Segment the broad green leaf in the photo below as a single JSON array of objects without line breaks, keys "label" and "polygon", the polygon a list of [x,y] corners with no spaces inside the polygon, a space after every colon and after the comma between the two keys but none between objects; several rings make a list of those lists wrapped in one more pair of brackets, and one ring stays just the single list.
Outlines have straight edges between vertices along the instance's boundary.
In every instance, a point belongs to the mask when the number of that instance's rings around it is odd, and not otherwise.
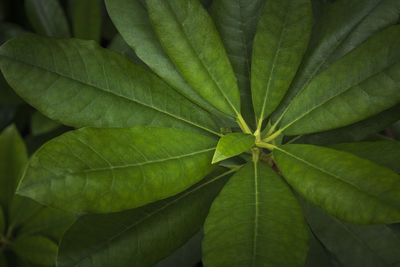
[{"label": "broad green leaf", "polygon": [[137,207],[174,195],[184,190],[201,179],[212,170],[211,160],[216,144],[216,139],[206,136],[169,128],[143,127],[132,127],[134,128],[106,129],[85,128],[69,132],[48,142],[36,153],[32,157],[18,190],[19,194],[32,198],[41,203],[66,210],[77,212],[109,212],[120,211]]},{"label": "broad green leaf", "polygon": [[0,204],[0,235],[1,235],[5,232],[6,222],[5,214],[4,213],[3,208]]},{"label": "broad green leaf", "polygon": [[396,141],[379,141],[375,142],[371,142],[349,143],[342,143],[329,146],[334,149],[345,151],[353,154],[361,158],[367,159],[383,166],[385,166],[399,173],[400,173],[400,142]]},{"label": "broad green leaf", "polygon": [[254,110],[256,117],[259,130],[264,119],[272,113],[281,101],[296,73],[297,69],[306,50],[311,31],[312,21],[312,10],[310,0],[269,0],[265,5],[258,25],[255,37],[252,57],[251,76],[251,87]]},{"label": "broad green leaf", "polygon": [[39,135],[50,132],[56,129],[61,126],[61,124],[55,121],[48,118],[39,112],[35,112],[32,117],[31,122],[31,131],[33,135]]},{"label": "broad green leaf", "polygon": [[332,258],[329,253],[323,246],[321,243],[314,235],[310,230],[309,236],[310,238],[309,245],[309,249],[305,265],[303,266],[308,267],[333,267],[332,262]]},{"label": "broad green leaf", "polygon": [[99,42],[101,37],[102,15],[102,9],[101,0],[70,0],[71,4],[73,33],[75,37],[82,39],[93,40]]},{"label": "broad green leaf", "polygon": [[170,267],[185,266],[192,267],[197,266],[198,263],[201,262],[201,243],[203,236],[202,230],[195,234],[191,239],[178,249],[172,254],[155,265],[155,267]]},{"label": "broad green leaf", "polygon": [[162,47],[153,28],[143,0],[106,0],[105,3],[109,14],[120,33],[129,46],[133,49],[138,57],[161,78],[172,87],[202,107],[214,113],[219,111],[206,101],[188,84],[174,64],[170,59]]},{"label": "broad green leaf", "polygon": [[305,201],[302,206],[309,224],[313,231],[318,237],[324,245],[337,259],[341,263],[346,267],[373,267],[396,266],[400,263],[400,239],[396,236],[391,228],[385,225],[367,226],[358,226],[343,222],[325,213],[320,209]]},{"label": "broad green leaf", "polygon": [[102,48],[93,42],[74,39],[54,39],[32,35],[25,35],[4,44],[0,50],[0,66],[8,82],[26,101],[47,116],[66,125],[78,127],[86,126],[103,127],[127,127],[137,125],[164,126],[175,128],[195,129],[199,128],[216,133],[219,129],[209,114],[177,93],[154,74],[128,60],[115,52]]},{"label": "broad green leaf", "polygon": [[400,119],[400,104],[393,107],[369,118],[351,125],[328,131],[306,135],[298,139],[296,143],[308,143],[318,145],[325,145],[346,142],[358,142],[363,140],[368,137],[381,131],[388,127],[394,122]]},{"label": "broad green leaf", "polygon": [[[32,26],[37,33],[48,36],[58,37],[65,38],[70,37],[70,32],[68,23],[64,12],[58,0],[25,0],[25,10],[28,18]],[[86,1],[79,1],[82,2],[88,2]]]},{"label": "broad green leaf", "polygon": [[374,34],[389,26],[397,23],[400,12],[400,2],[396,0],[338,0],[336,1],[325,1],[322,11],[314,25],[312,34],[308,48],[301,65],[292,84],[283,101],[275,113],[275,118],[284,113],[291,100],[300,92],[305,89],[310,82],[321,72],[330,66],[333,62],[337,60],[354,49]]},{"label": "broad green leaf", "polygon": [[133,50],[124,40],[120,34],[116,34],[109,44],[108,48],[121,54],[127,58],[134,63],[146,67],[146,66],[143,61],[141,61]]},{"label": "broad green leaf", "polygon": [[28,157],[24,143],[15,126],[12,125],[6,128],[0,135],[0,205],[6,209],[11,201],[23,170],[28,159],[26,158]]},{"label": "broad green leaf", "polygon": [[150,18],[162,45],[172,60],[186,79],[201,96],[221,111],[228,115],[235,118],[239,116],[240,112],[240,96],[234,73],[221,40],[209,15],[198,0],[173,0],[169,1],[157,0],[148,0],[146,2]]},{"label": "broad green leaf", "polygon": [[0,131],[1,131],[9,125],[15,116],[17,110],[17,106],[12,104],[13,105],[7,104],[0,104]]},{"label": "broad green leaf", "polygon": [[393,26],[377,34],[341,59],[337,61],[311,81],[307,87],[293,99],[282,119],[282,129],[287,135],[304,134],[327,130],[351,124],[369,117],[395,105],[400,101],[400,49],[400,26]]},{"label": "broad green leaf", "polygon": [[225,177],[227,173],[200,183],[177,196],[136,209],[118,213],[111,214],[82,216],[66,233],[60,245],[57,266],[63,267],[74,266],[94,266],[98,267],[119,266],[152,266],[160,260],[169,255],[181,246],[195,234],[199,231],[206,216],[212,201],[226,181]]},{"label": "broad green leaf", "polygon": [[28,33],[26,30],[25,30],[20,26],[16,24],[7,22],[0,22],[0,44],[2,44],[7,41],[20,35]]},{"label": "broad green leaf", "polygon": [[251,57],[254,37],[261,12],[266,0],[254,0],[250,1],[244,0],[235,1],[227,0],[213,0],[210,11],[216,27],[219,33],[231,63],[237,79],[242,103],[241,108],[244,119],[251,125],[255,126],[254,112],[252,105],[250,85],[250,77]]},{"label": "broad green leaf", "polygon": [[255,136],[253,135],[241,133],[231,133],[225,135],[220,138],[212,160],[213,164],[218,162],[238,155],[249,150],[255,143]]},{"label": "broad green leaf", "polygon": [[16,254],[30,263],[39,265],[44,266],[54,266],[56,261],[57,249],[57,245],[52,241],[42,236],[36,235],[32,236],[22,236],[14,240],[11,247]]},{"label": "broad green leaf", "polygon": [[203,253],[203,263],[208,266],[303,266],[306,259],[308,247],[308,233],[301,209],[295,197],[285,182],[270,168],[266,164],[249,163],[232,177],[212,204],[204,226]]},{"label": "broad green leaf", "polygon": [[349,153],[328,148],[309,145],[290,144],[281,146],[273,151],[275,160],[282,174],[291,186],[302,195],[314,204],[342,220],[353,223],[364,224],[372,224],[400,222],[400,176],[386,168],[364,159],[359,158]]}]

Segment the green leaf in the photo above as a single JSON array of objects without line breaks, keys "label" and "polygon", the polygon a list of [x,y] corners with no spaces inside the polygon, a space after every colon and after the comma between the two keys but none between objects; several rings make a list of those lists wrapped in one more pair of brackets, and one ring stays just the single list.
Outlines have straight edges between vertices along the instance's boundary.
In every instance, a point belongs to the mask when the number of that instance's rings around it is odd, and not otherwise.
[{"label": "green leaf", "polygon": [[120,33],[129,46],[132,47],[138,57],[169,85],[188,98],[202,107],[217,114],[219,111],[206,101],[188,84],[162,47],[154,31],[143,0],[106,0],[105,3],[109,14]]},{"label": "green leaf", "polygon": [[66,210],[78,212],[109,212],[120,211],[137,207],[177,194],[197,182],[212,170],[211,160],[216,144],[216,140],[205,135],[201,135],[170,128],[140,127],[133,128],[105,129],[85,128],[69,132],[47,143],[33,155],[18,190],[19,194],[32,198],[41,203]]},{"label": "green leaf", "polygon": [[391,125],[391,124],[400,119],[400,104],[393,107],[369,118],[351,125],[328,131],[307,135],[302,137],[297,140],[297,143],[308,143],[318,145],[323,145],[339,143],[344,142],[359,142],[372,135],[378,133]]},{"label": "green leaf", "polygon": [[216,27],[220,35],[236,76],[238,82],[241,99],[241,109],[244,119],[251,125],[255,123],[254,114],[251,97],[250,82],[250,77],[251,57],[254,37],[261,12],[266,0],[254,0],[250,1],[242,0],[237,1],[223,0],[213,0],[211,8],[211,15],[214,21]]},{"label": "green leaf", "polygon": [[324,245],[344,266],[353,267],[373,267],[396,266],[400,263],[400,240],[389,227],[385,225],[367,226],[358,226],[343,222],[325,213],[319,208],[314,206],[308,202],[304,202],[302,206],[309,224],[313,231],[318,237]]},{"label": "green leaf", "polygon": [[74,37],[82,39],[93,40],[100,43],[102,20],[102,5],[100,0],[84,0],[86,1],[78,0],[71,0],[72,22]]},{"label": "green leaf", "polygon": [[0,104],[0,131],[7,127],[11,122],[15,116],[17,110],[17,106],[12,104]]},{"label": "green leaf", "polygon": [[81,217],[66,233],[60,245],[57,267],[79,266],[152,266],[181,246],[196,233],[199,231],[206,216],[212,201],[226,181],[226,179],[219,179],[233,172],[229,172],[202,182],[196,185],[177,196],[136,209],[119,213],[99,215],[90,215]]},{"label": "green leaf", "polygon": [[391,107],[400,102],[400,49],[400,26],[393,26],[377,34],[337,62],[333,64],[326,70],[313,79],[305,89],[294,98],[283,117],[281,124],[282,130],[288,135],[303,134],[327,130],[347,125],[367,118]]},{"label": "green leaf", "polygon": [[148,67],[140,59],[133,50],[124,40],[120,34],[116,34],[109,44],[108,48],[121,54],[127,58],[134,63],[141,65],[144,67]]},{"label": "green leaf", "polygon": [[400,2],[396,0],[339,0],[337,1],[325,1],[323,9],[317,20],[314,24],[313,31],[308,48],[301,65],[292,84],[285,97],[274,116],[276,118],[284,112],[291,101],[298,93],[305,89],[310,82],[321,72],[327,68],[334,62],[354,49],[373,35],[389,26],[397,23],[400,12]]},{"label": "green leaf", "polygon": [[33,264],[48,266],[54,266],[56,260],[57,250],[57,245],[52,241],[42,236],[36,235],[34,236],[22,236],[14,240],[11,247],[16,254],[20,257],[24,259]]},{"label": "green leaf", "polygon": [[342,143],[329,146],[334,149],[345,151],[353,154],[361,158],[364,158],[374,162],[380,165],[385,166],[399,173],[400,173],[400,142],[396,141],[379,141],[375,142],[371,142],[349,143]]},{"label": "green leaf", "polygon": [[191,239],[178,249],[172,254],[155,265],[155,267],[168,267],[185,266],[192,267],[197,266],[198,263],[201,262],[201,243],[203,236],[202,230],[195,234]]},{"label": "green leaf", "polygon": [[263,10],[257,29],[254,42],[251,71],[251,86],[254,109],[259,129],[261,129],[262,121],[273,112],[282,99],[295,75],[304,53],[305,53],[311,32],[312,20],[312,10],[310,0],[272,0],[267,2]]},{"label": "green leaf", "polygon": [[3,208],[7,208],[13,197],[18,183],[28,158],[26,150],[25,145],[15,126],[12,125],[5,129],[0,135],[0,204]]},{"label": "green leaf", "polygon": [[213,203],[211,207],[204,226],[203,253],[203,262],[207,266],[303,266],[306,258],[308,247],[308,233],[301,209],[294,195],[284,181],[267,165],[254,163],[249,163],[229,180]]},{"label": "green leaf", "polygon": [[323,246],[320,241],[316,238],[312,232],[310,230],[309,237],[310,235],[310,239],[309,246],[310,246],[307,257],[306,262],[304,266],[307,267],[333,267],[332,262],[332,258],[329,253]]},{"label": "green leaf", "polygon": [[7,41],[20,35],[28,33],[26,30],[25,30],[20,26],[16,24],[7,22],[0,22],[0,44],[2,44]]},{"label": "green leaf", "polygon": [[281,146],[273,151],[274,157],[281,172],[290,185],[294,187],[298,192],[314,204],[342,220],[353,223],[367,224],[391,223],[400,221],[400,176],[386,168],[364,159],[359,158],[349,153],[328,148],[306,145],[289,144]]},{"label": "green leaf", "polygon": [[[58,37],[65,38],[70,37],[70,32],[68,23],[64,12],[58,0],[25,0],[25,10],[28,18],[35,31],[40,34],[48,36]],[[79,1],[82,2],[88,2],[86,1]]]},{"label": "green leaf", "polygon": [[92,41],[85,41],[74,39],[54,39],[32,35],[26,35],[6,43],[0,50],[0,60],[1,68],[8,82],[26,101],[50,118],[66,125],[78,127],[86,126],[103,127],[126,127],[136,125],[167,126],[167,127],[191,129],[200,128],[215,133],[220,130],[208,113],[195,105],[176,92],[155,75],[114,52],[100,47]]},{"label": "green leaf", "polygon": [[162,45],[172,60],[186,79],[201,96],[221,111],[228,115],[235,118],[239,116],[240,112],[240,96],[234,73],[221,40],[209,15],[198,0],[174,0],[170,1],[156,0],[150,0],[146,2],[150,18]]},{"label": "green leaf", "polygon": [[1,235],[5,232],[6,222],[5,214],[4,213],[3,208],[0,204],[0,235]]},{"label": "green leaf", "polygon": [[224,135],[220,138],[215,152],[212,161],[213,164],[218,162],[238,155],[250,149],[255,143],[255,136],[253,135],[241,133],[233,133]]},{"label": "green leaf", "polygon": [[33,135],[39,135],[47,133],[52,131],[56,129],[61,126],[61,124],[55,121],[48,118],[39,112],[35,112],[32,117],[31,122],[31,131]]}]

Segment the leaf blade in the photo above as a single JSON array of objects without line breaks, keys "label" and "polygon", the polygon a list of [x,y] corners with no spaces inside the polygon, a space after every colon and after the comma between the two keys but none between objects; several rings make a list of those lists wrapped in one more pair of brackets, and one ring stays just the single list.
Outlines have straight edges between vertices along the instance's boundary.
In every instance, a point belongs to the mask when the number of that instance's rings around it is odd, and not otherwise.
[{"label": "leaf blade", "polygon": [[[117,129],[103,129],[85,128],[69,132],[47,143],[33,156],[18,190],[18,194],[30,197],[41,203],[66,210],[77,212],[96,212],[101,213],[119,211],[141,206],[170,196],[179,193],[198,181],[212,170],[211,159],[217,141],[211,137],[175,129],[150,127],[134,127]],[[107,147],[103,146],[105,142],[109,143]],[[163,143],[162,149],[158,144]]]},{"label": "leaf blade", "polygon": [[87,0],[85,1],[74,0],[70,1],[72,13],[72,22],[74,37],[82,39],[93,40],[100,43],[101,34],[102,18],[102,8],[100,0]]},{"label": "leaf blade", "polygon": [[[290,189],[272,169],[263,164],[255,165],[249,163],[230,179],[212,205],[204,226],[205,236],[203,240],[203,263],[208,266],[302,266],[306,259],[308,244],[308,233],[300,207]],[[281,201],[276,201],[278,195]]]},{"label": "leaf blade", "polygon": [[274,156],[280,170],[287,181],[302,195],[314,204],[322,208],[330,214],[344,221],[360,224],[375,224],[396,222],[400,220],[400,199],[398,195],[400,188],[400,177],[392,171],[367,160],[359,158],[349,153],[326,148],[309,145],[296,145],[290,144],[274,150]]},{"label": "leaf blade", "polygon": [[220,138],[215,152],[212,161],[213,164],[240,154],[250,149],[255,143],[255,136],[253,135],[241,133],[231,133],[225,135]]},{"label": "leaf blade", "polygon": [[[206,10],[201,5],[199,1],[195,0],[184,1],[180,0],[169,1],[151,0],[146,2],[151,21],[160,41],[167,53],[185,78],[202,97],[212,104],[218,109],[231,117],[236,118],[240,113],[240,96],[233,70],[214,25]],[[176,40],[180,40],[179,44]]]}]

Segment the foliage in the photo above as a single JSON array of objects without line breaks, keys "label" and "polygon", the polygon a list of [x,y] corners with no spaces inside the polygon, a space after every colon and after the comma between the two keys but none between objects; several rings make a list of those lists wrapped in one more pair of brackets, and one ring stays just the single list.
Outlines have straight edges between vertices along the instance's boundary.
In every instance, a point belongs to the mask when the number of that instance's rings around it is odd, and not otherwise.
[{"label": "foliage", "polygon": [[[33,29],[39,34],[23,34],[3,44],[0,49],[0,67],[7,82],[20,97],[37,110],[31,124],[33,134],[47,133],[63,125],[77,128],[50,140],[31,156],[17,190],[19,198],[28,197],[46,206],[83,215],[70,227],[61,240],[56,266],[178,266],[193,266],[199,259],[198,241],[202,239],[202,263],[207,266],[316,266],[338,264],[345,266],[395,266],[400,263],[397,225],[387,225],[400,222],[400,144],[395,139],[400,118],[400,28],[399,24],[400,2],[396,0],[344,0],[330,1],[292,0],[212,1],[186,0],[105,0],[106,10],[119,32],[107,48],[101,47],[101,9],[99,1],[71,1],[72,31],[60,2],[26,1],[26,12]],[[28,248],[46,241],[31,238],[21,244],[31,261],[35,261],[40,253]],[[86,5],[92,7],[90,16],[85,15]],[[379,133],[385,129],[392,131],[384,137]],[[188,247],[196,247],[193,255]]]}]

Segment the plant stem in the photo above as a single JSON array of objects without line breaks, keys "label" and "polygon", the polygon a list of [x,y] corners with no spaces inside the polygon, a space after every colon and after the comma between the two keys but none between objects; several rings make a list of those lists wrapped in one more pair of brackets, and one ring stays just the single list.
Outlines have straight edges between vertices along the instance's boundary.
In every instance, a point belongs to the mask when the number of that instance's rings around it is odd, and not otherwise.
[{"label": "plant stem", "polygon": [[250,129],[245,121],[241,115],[242,114],[238,114],[237,121],[237,122],[239,126],[242,130],[243,132],[248,134],[252,134],[251,130]]}]

